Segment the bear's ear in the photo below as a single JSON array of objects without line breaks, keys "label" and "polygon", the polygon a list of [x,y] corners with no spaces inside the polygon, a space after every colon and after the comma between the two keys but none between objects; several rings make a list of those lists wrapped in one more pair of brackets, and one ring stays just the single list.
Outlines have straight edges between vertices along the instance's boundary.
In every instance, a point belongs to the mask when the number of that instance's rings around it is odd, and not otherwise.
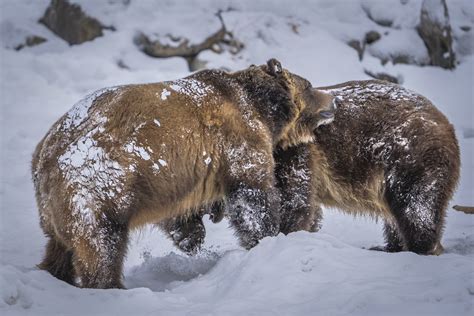
[{"label": "bear's ear", "polygon": [[281,75],[283,72],[283,70],[281,64],[277,59],[273,58],[267,61],[268,73],[276,77]]}]

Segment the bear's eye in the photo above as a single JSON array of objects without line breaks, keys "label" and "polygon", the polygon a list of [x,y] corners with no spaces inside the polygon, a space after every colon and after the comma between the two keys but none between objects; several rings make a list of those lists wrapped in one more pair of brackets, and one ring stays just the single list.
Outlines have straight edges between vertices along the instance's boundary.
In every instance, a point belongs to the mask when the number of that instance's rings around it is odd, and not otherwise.
[{"label": "bear's eye", "polygon": [[304,84],[304,88],[303,90],[305,91],[312,88],[312,86],[310,82],[309,81],[305,81]]},{"label": "bear's eye", "polygon": [[312,85],[310,84],[305,84],[303,87],[302,91],[300,92],[303,94],[309,93],[307,92],[310,91],[311,88],[312,90]]}]

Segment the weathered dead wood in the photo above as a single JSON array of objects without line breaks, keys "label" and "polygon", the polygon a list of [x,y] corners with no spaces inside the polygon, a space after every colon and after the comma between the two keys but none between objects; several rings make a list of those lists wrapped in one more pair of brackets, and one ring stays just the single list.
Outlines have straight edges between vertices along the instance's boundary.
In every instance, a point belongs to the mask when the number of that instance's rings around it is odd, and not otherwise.
[{"label": "weathered dead wood", "polygon": [[383,80],[394,83],[399,84],[403,83],[399,81],[401,81],[400,78],[393,76],[387,73],[381,72],[373,72],[369,70],[365,69],[364,72],[366,74],[371,77],[375,79]]},{"label": "weathered dead wood", "polygon": [[474,207],[470,206],[464,206],[457,205],[453,206],[453,208],[454,210],[462,212],[466,214],[474,214]]},{"label": "weathered dead wood", "polygon": [[51,1],[43,16],[39,21],[39,22],[43,24],[58,36],[66,41],[71,45],[81,44],[81,43],[92,40],[103,35],[102,30],[105,29],[109,29],[113,30],[113,27],[107,27],[103,25],[96,19],[87,15],[78,4],[72,4],[65,0],[51,0]]},{"label": "weathered dead wood", "polygon": [[146,54],[152,57],[161,58],[178,57],[182,57],[187,60],[190,71],[196,70],[203,65],[203,62],[198,60],[197,57],[199,53],[205,50],[211,50],[216,53],[220,53],[224,51],[223,46],[229,46],[229,53],[236,54],[245,46],[241,42],[235,39],[232,33],[227,30],[220,11],[216,15],[219,19],[221,23],[221,28],[217,31],[206,38],[203,42],[191,45],[189,39],[181,37],[174,36],[170,34],[165,35],[172,41],[176,43],[176,45],[163,44],[158,40],[151,41],[148,36],[140,32],[135,38],[135,44]]}]

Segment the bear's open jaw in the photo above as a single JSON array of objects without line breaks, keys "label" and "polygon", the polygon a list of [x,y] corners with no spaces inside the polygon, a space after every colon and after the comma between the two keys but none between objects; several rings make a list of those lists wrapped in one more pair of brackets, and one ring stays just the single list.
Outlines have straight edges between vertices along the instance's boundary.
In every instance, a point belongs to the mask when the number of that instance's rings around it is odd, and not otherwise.
[{"label": "bear's open jaw", "polygon": [[334,120],[334,116],[324,119],[320,120],[317,125],[317,127],[324,125],[327,125],[333,122]]}]

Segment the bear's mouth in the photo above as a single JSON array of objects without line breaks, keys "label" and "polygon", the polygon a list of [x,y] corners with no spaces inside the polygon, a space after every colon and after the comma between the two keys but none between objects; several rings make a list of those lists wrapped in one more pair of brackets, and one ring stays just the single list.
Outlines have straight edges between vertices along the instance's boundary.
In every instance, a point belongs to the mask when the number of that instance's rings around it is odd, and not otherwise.
[{"label": "bear's mouth", "polygon": [[333,99],[329,108],[321,111],[318,113],[321,119],[318,122],[316,128],[322,125],[326,125],[332,123],[334,120],[335,116],[335,112],[337,108],[336,98],[333,98]]},{"label": "bear's mouth", "polygon": [[334,114],[331,115],[331,116],[318,121],[318,123],[316,127],[316,128],[323,125],[327,125],[333,122],[334,120]]}]

